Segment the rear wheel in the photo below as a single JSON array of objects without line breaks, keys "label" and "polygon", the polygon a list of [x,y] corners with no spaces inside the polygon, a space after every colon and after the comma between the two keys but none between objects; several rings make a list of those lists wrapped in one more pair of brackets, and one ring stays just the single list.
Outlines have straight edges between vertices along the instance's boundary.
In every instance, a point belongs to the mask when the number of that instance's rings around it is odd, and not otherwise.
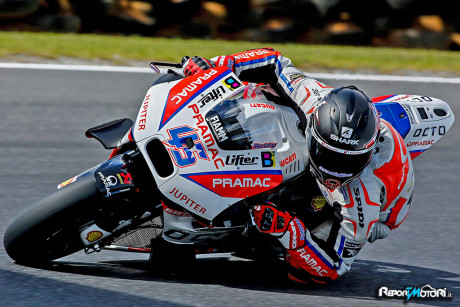
[{"label": "rear wheel", "polygon": [[95,213],[104,200],[96,187],[93,176],[87,176],[59,190],[40,201],[20,214],[8,227],[4,236],[4,246],[9,256],[17,262],[28,264],[42,264],[71,254],[85,247],[79,236],[79,228],[94,219]]}]

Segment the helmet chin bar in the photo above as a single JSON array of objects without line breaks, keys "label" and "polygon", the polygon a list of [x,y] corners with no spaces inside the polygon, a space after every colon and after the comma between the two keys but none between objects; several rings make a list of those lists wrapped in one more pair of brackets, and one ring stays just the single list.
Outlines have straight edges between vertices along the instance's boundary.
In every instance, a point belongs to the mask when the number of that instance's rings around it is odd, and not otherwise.
[{"label": "helmet chin bar", "polygon": [[334,179],[327,179],[326,182],[322,182],[322,184],[326,186],[328,189],[333,190],[337,189],[338,188],[343,186],[340,182]]},{"label": "helmet chin bar", "polygon": [[358,174],[348,179],[341,183],[340,181],[332,178],[329,178],[325,179],[322,175],[322,174],[315,170],[314,166],[313,168],[313,163],[310,159],[310,172],[313,176],[315,178],[320,181],[322,185],[323,185],[330,190],[334,190],[341,187],[345,186],[350,183],[356,179],[361,175],[364,170],[362,171]]},{"label": "helmet chin bar", "polygon": [[346,184],[341,184],[340,181],[333,179],[332,178],[324,180],[323,176],[315,170],[312,164],[310,166],[310,171],[314,178],[321,182],[322,185],[331,190],[334,190],[344,185]]}]

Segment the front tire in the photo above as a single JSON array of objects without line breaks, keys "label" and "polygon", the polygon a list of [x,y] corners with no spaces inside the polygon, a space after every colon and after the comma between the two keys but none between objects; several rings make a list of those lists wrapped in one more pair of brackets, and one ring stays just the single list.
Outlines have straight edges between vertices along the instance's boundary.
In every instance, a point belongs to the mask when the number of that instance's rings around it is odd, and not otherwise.
[{"label": "front tire", "polygon": [[24,211],[8,226],[4,236],[4,247],[10,257],[19,263],[28,264],[43,264],[71,254],[86,247],[82,242],[79,235],[79,227],[93,220],[96,212],[104,200],[102,196],[97,189],[93,176],[87,176],[55,192]]}]

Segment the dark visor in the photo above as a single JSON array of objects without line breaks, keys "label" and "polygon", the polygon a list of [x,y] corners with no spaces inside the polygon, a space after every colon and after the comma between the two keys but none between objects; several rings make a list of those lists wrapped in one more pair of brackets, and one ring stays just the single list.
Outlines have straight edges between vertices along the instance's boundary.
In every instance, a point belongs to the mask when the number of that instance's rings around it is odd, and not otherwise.
[{"label": "dark visor", "polygon": [[320,173],[324,180],[328,178],[334,178],[342,183],[359,175],[369,163],[372,151],[363,154],[355,155],[346,154],[333,151],[323,146],[312,136],[310,136],[310,140],[308,147],[311,161],[316,171]]}]

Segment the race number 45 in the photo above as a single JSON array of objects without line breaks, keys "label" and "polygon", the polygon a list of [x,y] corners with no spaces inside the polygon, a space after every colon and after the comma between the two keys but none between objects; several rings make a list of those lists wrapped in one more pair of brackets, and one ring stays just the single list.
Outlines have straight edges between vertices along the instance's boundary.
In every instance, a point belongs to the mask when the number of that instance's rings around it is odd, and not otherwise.
[{"label": "race number 45", "polygon": [[168,129],[167,131],[170,137],[171,138],[163,142],[167,146],[168,150],[176,165],[180,167],[187,167],[192,165],[196,163],[197,159],[209,160],[209,159],[201,141],[200,140],[196,130],[188,126],[176,127],[178,128]]}]

